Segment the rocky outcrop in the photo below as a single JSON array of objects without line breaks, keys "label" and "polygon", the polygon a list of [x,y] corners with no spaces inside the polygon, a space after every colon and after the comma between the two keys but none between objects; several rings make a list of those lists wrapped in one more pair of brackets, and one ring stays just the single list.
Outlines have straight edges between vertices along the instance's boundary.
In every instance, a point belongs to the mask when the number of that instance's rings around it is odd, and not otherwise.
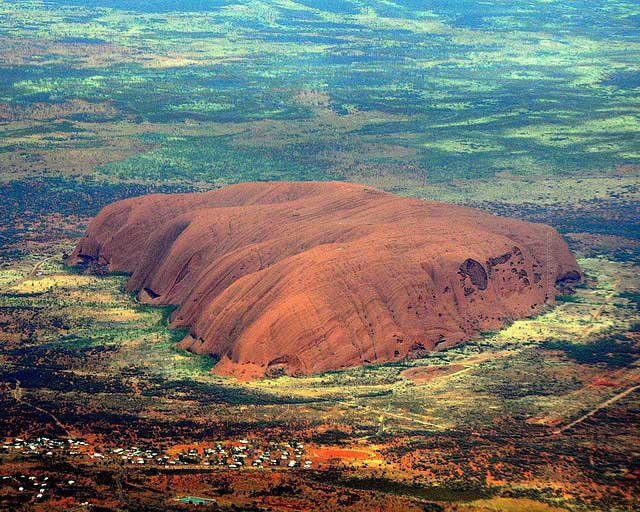
[{"label": "rocky outcrop", "polygon": [[220,358],[214,372],[250,379],[265,375],[300,374],[401,359],[456,344],[483,330],[499,329],[506,321],[530,315],[553,303],[557,286],[565,288],[581,280],[581,270],[559,234],[549,226],[493,216],[477,210],[401,197],[356,184],[329,182],[246,183],[199,194],[151,195],[119,201],[101,210],[68,260],[68,265],[96,265],[113,272],[130,272],[128,287],[145,303],[179,305],[171,319],[171,327],[188,327],[189,333],[180,346],[194,352],[212,354]]}]

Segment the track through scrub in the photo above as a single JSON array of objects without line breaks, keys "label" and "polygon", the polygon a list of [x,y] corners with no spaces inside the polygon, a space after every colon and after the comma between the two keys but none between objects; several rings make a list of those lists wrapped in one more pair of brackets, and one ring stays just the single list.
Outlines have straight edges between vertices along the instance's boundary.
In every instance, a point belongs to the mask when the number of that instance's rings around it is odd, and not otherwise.
[{"label": "track through scrub", "polygon": [[581,423],[599,411],[609,406],[624,397],[638,389],[640,389],[640,383],[633,386],[601,403],[589,411],[570,423],[552,432],[554,435],[558,435],[567,430]]}]

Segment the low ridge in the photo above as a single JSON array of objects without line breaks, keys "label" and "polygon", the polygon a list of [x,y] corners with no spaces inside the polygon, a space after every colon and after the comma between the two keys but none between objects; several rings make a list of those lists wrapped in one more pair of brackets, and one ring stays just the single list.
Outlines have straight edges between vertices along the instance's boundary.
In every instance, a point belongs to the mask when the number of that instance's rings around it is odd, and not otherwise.
[{"label": "low ridge", "polygon": [[142,196],[112,203],[97,214],[67,262],[71,265],[89,265],[132,274],[127,285],[145,303],[178,305],[169,325],[190,329],[180,346],[191,351],[220,357],[214,372],[246,379],[283,374],[297,375],[418,356],[426,352],[454,345],[482,331],[500,328],[507,321],[532,315],[554,302],[555,292],[580,282],[582,273],[562,237],[552,227],[495,216],[478,210],[398,196],[361,185],[336,182],[281,182],[273,183],[245,183],[203,193]]}]

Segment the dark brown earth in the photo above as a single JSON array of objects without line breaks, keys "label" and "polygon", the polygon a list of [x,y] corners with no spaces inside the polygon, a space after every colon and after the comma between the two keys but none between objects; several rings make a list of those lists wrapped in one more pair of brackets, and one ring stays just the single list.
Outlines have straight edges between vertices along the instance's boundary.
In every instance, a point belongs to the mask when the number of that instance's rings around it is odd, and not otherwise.
[{"label": "dark brown earth", "polygon": [[132,273],[127,285],[145,303],[179,305],[171,320],[171,327],[187,327],[190,334],[179,344],[187,350],[219,356],[214,372],[244,379],[285,373],[293,375],[402,359],[459,343],[480,332],[501,327],[507,321],[535,314],[554,302],[555,291],[574,285],[583,275],[562,237],[550,226],[497,217],[477,210],[401,197],[360,185],[334,182],[282,182],[278,183],[247,183],[198,194],[149,195],[112,203],[95,217],[67,263],[71,265],[90,265],[111,271]]}]

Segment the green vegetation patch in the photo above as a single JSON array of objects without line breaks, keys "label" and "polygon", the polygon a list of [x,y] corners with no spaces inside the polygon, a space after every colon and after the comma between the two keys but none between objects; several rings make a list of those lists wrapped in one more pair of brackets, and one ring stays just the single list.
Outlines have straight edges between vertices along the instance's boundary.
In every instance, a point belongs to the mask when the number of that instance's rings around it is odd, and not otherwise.
[{"label": "green vegetation patch", "polygon": [[541,349],[552,350],[558,350],[563,352],[570,358],[580,364],[588,364],[592,365],[603,364],[613,368],[622,368],[630,365],[640,357],[640,348],[638,348],[633,340],[623,335],[609,336],[600,338],[593,342],[585,343],[574,343],[563,341],[546,341],[541,344]]},{"label": "green vegetation patch", "polygon": [[144,138],[146,142],[157,144],[158,148],[127,159],[106,165],[99,171],[105,175],[122,179],[169,180],[197,180],[220,184],[236,183],[242,181],[295,180],[318,180],[341,179],[329,167],[329,163],[321,158],[311,158],[325,149],[321,144],[309,143],[290,144],[284,147],[256,148],[245,146],[236,147],[228,136],[208,137],[168,137],[157,135]]}]

